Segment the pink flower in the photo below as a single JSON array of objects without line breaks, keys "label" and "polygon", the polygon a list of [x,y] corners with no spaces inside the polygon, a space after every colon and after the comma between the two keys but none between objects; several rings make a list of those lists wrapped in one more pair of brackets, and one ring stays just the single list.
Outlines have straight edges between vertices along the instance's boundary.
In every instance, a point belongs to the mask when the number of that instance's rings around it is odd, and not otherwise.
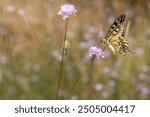
[{"label": "pink flower", "polygon": [[74,5],[68,3],[63,5],[62,4],[61,8],[57,14],[60,15],[62,15],[64,20],[68,18],[72,15],[76,15],[75,14],[77,11],[74,6]]},{"label": "pink flower", "polygon": [[102,58],[104,58],[104,52],[103,52],[101,48],[100,50],[100,48],[96,46],[93,46],[89,48],[89,56],[95,55],[95,57],[96,55],[98,59],[101,55]]}]

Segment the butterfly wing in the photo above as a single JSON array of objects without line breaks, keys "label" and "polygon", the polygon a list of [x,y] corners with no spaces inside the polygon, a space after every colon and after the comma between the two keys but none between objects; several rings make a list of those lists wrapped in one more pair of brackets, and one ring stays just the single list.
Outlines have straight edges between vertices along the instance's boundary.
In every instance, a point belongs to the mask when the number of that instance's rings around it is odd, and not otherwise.
[{"label": "butterfly wing", "polygon": [[123,32],[121,36],[125,38],[127,37],[128,33],[131,23],[131,21],[125,20],[124,24],[124,28]]},{"label": "butterfly wing", "polygon": [[120,16],[113,22],[113,23],[109,29],[109,30],[105,37],[106,40],[111,37],[118,35],[118,33],[121,35],[123,31],[123,24],[126,18],[125,14],[124,14]]},{"label": "butterfly wing", "polygon": [[105,37],[105,38],[110,49],[115,53],[115,48],[118,52],[119,51],[120,54],[124,54],[124,56],[127,52],[128,51],[132,52],[129,49],[128,42],[126,38],[127,34],[128,34],[129,28],[131,24],[131,22],[127,20],[126,16],[125,15],[124,13],[123,15],[119,16],[114,22],[111,26],[108,32]]},{"label": "butterfly wing", "polygon": [[129,46],[128,42],[126,38],[128,34],[128,33],[131,23],[130,21],[126,20],[124,23],[124,29],[121,36],[120,35],[119,39],[121,43],[122,48],[120,49],[122,49],[122,53],[125,55],[128,51],[131,52],[133,52],[129,50]]},{"label": "butterfly wing", "polygon": [[109,42],[108,41],[108,46],[115,54],[115,50],[119,51],[119,53],[122,53],[122,49],[121,42],[119,38],[121,38],[119,36],[115,36],[114,37],[113,36]]}]

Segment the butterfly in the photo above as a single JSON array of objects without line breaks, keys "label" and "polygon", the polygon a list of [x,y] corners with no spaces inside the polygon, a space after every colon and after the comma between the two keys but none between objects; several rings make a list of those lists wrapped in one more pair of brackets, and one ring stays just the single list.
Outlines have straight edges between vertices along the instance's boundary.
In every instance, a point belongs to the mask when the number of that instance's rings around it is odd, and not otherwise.
[{"label": "butterfly", "polygon": [[115,54],[115,50],[116,50],[121,54],[126,55],[127,52],[135,53],[133,52],[130,50],[129,51],[129,46],[128,42],[126,38],[128,34],[128,33],[131,23],[132,22],[127,19],[125,14],[123,14],[119,16],[113,23],[109,29],[109,30],[106,34],[104,39],[101,39],[101,42],[107,45],[108,45],[108,46]]}]

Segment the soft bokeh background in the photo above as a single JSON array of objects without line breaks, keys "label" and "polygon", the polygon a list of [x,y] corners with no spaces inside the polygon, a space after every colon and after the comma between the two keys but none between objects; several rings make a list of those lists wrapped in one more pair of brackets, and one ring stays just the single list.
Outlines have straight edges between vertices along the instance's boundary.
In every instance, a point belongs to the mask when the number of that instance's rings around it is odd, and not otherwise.
[{"label": "soft bokeh background", "polygon": [[[61,99],[150,99],[150,23],[150,0],[72,0],[71,3],[75,6],[78,11],[76,15],[70,18],[67,33],[67,39],[71,42],[71,47],[65,59],[64,76],[64,80],[61,84],[61,88],[62,94]],[[65,2],[64,0],[1,0],[0,3],[0,99],[56,99],[56,90],[58,85],[58,81],[62,48],[62,41],[63,41],[65,21],[57,13],[61,7]],[[120,53],[113,54],[109,48],[105,50],[106,58],[95,59],[94,64],[92,65],[82,81],[74,95],[70,96],[76,84],[81,77],[89,62],[90,58],[88,55],[88,47],[98,44],[99,40],[96,34],[99,29],[100,32],[103,37],[115,18],[124,13],[125,13],[132,22],[128,37],[130,48],[136,54],[128,54],[125,56],[118,54]]]}]

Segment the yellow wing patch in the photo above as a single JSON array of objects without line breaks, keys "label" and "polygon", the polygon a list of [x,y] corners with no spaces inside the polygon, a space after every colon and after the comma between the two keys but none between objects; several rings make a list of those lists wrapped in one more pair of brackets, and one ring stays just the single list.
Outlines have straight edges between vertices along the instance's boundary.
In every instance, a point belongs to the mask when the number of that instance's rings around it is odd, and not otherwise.
[{"label": "yellow wing patch", "polygon": [[111,52],[115,53],[115,48],[111,45],[109,43],[108,47],[113,51]]}]

